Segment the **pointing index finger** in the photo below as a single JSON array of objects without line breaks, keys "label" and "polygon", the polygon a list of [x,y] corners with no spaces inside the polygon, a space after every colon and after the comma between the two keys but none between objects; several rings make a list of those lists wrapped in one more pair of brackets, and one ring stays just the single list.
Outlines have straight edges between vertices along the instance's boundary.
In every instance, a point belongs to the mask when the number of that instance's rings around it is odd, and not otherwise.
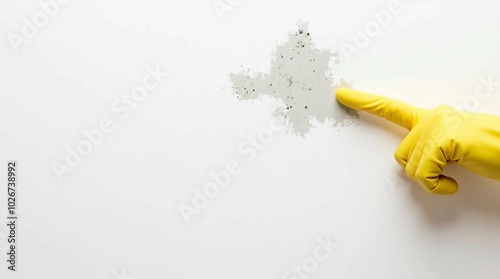
[{"label": "pointing index finger", "polygon": [[417,116],[419,109],[413,106],[398,100],[393,99],[386,97],[363,92],[346,88],[339,88],[336,92],[336,97],[339,102],[349,107],[367,112],[384,118],[400,126],[411,130],[418,122]]}]

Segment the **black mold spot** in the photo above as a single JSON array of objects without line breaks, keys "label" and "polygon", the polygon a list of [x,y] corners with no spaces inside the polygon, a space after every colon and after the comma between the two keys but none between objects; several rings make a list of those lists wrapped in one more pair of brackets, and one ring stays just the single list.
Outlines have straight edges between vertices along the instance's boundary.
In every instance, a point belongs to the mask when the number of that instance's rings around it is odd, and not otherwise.
[{"label": "black mold spot", "polygon": [[[307,27],[307,23],[300,23],[297,32],[289,34],[288,41],[277,46],[274,56],[271,60],[272,64],[270,73],[259,73],[251,76],[248,69],[239,74],[231,74],[231,79],[233,83],[233,90],[241,92],[235,92],[241,100],[262,100],[261,96],[268,95],[282,101],[285,106],[276,104],[274,115],[286,119],[284,123],[292,128],[289,132],[299,135],[305,135],[314,127],[309,119],[316,119],[318,123],[327,123],[337,127],[347,126],[356,124],[355,119],[359,116],[357,111],[349,112],[335,101],[332,91],[341,86],[346,87],[346,82],[334,82],[332,76],[331,62],[338,64],[336,60],[339,55],[329,51],[316,48],[310,38],[295,36],[310,36]],[[294,106],[290,102],[291,100],[298,108],[303,106],[304,110],[293,110],[294,114],[290,114]]]}]

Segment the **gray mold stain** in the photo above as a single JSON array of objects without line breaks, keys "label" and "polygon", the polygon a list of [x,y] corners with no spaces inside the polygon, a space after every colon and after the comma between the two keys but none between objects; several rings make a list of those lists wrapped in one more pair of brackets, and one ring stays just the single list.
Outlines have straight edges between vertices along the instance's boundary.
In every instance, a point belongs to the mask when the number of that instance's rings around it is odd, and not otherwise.
[{"label": "gray mold stain", "polygon": [[269,73],[250,74],[250,69],[240,73],[230,74],[233,92],[240,100],[260,100],[269,95],[278,100],[273,115],[284,120],[285,125],[290,128],[292,133],[303,136],[309,132],[313,126],[314,118],[317,122],[329,124],[335,127],[341,127],[356,124],[359,117],[359,112],[348,108],[337,102],[334,95],[335,90],[340,87],[350,87],[350,84],[342,80],[334,82],[329,65],[332,61],[334,65],[338,65],[338,54],[316,48],[309,32],[308,23],[298,22],[296,32],[290,33],[286,42],[277,46],[272,61],[272,65]]}]

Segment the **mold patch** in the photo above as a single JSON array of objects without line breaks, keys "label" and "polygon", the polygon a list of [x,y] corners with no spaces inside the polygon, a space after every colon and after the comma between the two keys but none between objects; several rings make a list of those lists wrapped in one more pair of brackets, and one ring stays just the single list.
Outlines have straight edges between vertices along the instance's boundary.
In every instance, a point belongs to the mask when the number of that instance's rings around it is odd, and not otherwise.
[{"label": "mold patch", "polygon": [[252,74],[249,69],[239,73],[230,74],[233,92],[240,100],[260,100],[265,97],[270,96],[278,101],[275,108],[273,115],[284,120],[285,125],[290,128],[291,133],[303,136],[309,132],[313,126],[314,121],[338,127],[356,124],[359,117],[359,112],[348,108],[336,101],[334,93],[338,87],[350,87],[350,84],[342,80],[335,82],[333,78],[333,73],[329,65],[338,65],[338,54],[316,48],[312,41],[307,22],[298,22],[296,31],[289,34],[287,41],[276,48],[269,73],[262,73]]}]

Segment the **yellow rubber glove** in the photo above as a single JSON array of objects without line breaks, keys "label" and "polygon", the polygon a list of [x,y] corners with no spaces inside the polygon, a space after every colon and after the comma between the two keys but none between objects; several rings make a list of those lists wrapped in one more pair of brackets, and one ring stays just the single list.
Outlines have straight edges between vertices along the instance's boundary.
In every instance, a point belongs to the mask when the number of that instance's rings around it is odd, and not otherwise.
[{"label": "yellow rubber glove", "polygon": [[343,88],[336,90],[336,96],[339,102],[349,107],[367,112],[384,118],[409,130],[409,132],[395,152],[395,158],[409,177],[415,180],[426,190],[431,193],[444,195],[455,193],[458,189],[458,184],[453,178],[442,175],[443,169],[448,162],[456,162],[463,167],[478,174],[500,181],[500,117],[486,114],[464,112],[445,105],[440,106],[434,109],[421,109],[391,98],[370,94],[350,89]]}]

